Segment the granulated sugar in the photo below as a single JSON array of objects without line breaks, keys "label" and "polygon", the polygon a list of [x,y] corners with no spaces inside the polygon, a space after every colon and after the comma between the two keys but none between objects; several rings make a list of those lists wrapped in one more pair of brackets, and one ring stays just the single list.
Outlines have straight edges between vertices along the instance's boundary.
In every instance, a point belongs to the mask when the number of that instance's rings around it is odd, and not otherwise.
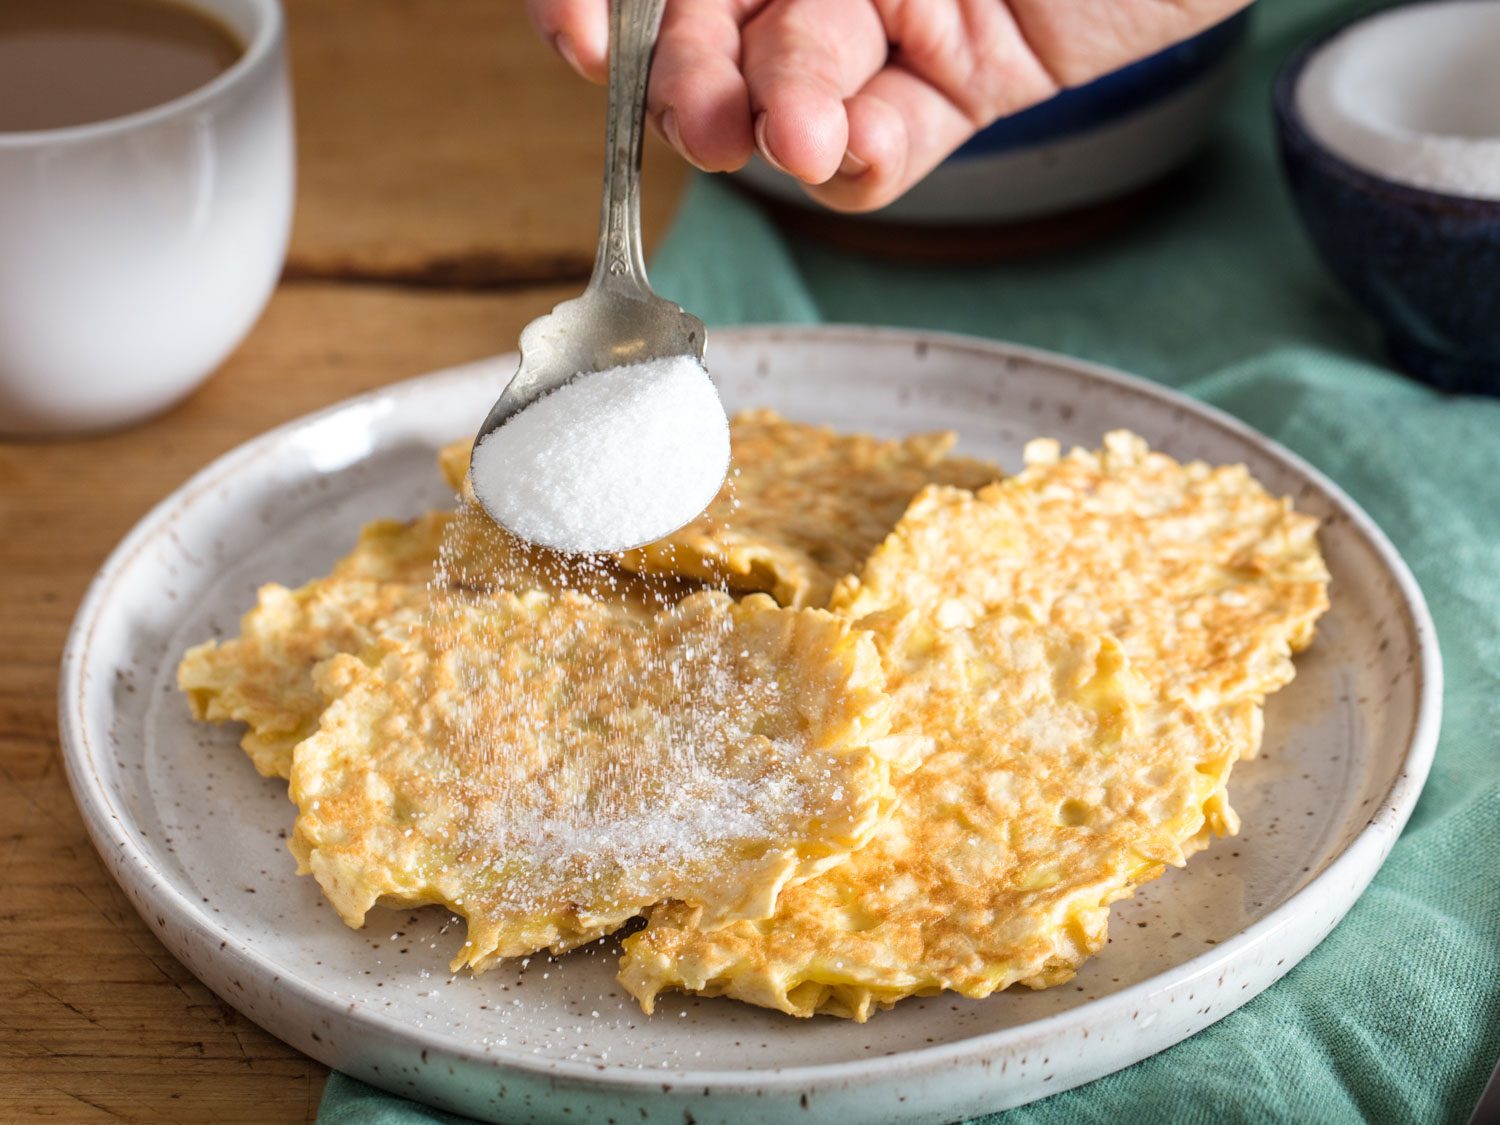
[{"label": "granulated sugar", "polygon": [[1363,20],[1335,37],[1308,62],[1297,86],[1297,108],[1312,135],[1349,163],[1386,179],[1452,195],[1482,199],[1500,199],[1500,67],[1495,64],[1500,38],[1500,4],[1454,0],[1401,7]]},{"label": "granulated sugar", "polygon": [[[725,879],[735,878],[732,863],[736,853],[764,851],[778,840],[800,836],[811,813],[808,791],[780,775],[752,781],[738,776],[707,742],[673,755],[691,762],[686,771],[663,760],[633,762],[616,777],[602,778],[575,807],[544,816],[518,787],[504,792],[465,786],[464,799],[472,811],[461,843],[469,854],[494,856],[494,869],[505,873],[491,891],[495,905],[514,912],[546,912],[560,900],[583,899],[599,907],[633,900],[648,906],[656,888],[702,884],[698,868],[723,865]],[[651,777],[651,770],[661,770],[665,777]]]},{"label": "granulated sugar", "polygon": [[471,483],[481,504],[498,522],[522,538],[564,551],[617,551],[662,538],[699,515],[720,490],[729,462],[729,433],[726,415],[706,371],[694,358],[681,356],[583,374],[522,410],[477,446],[471,461]]},{"label": "granulated sugar", "polygon": [[[768,893],[808,858],[862,830],[882,777],[872,757],[844,750],[857,731],[878,738],[885,700],[857,676],[855,652],[842,652],[844,634],[831,617],[735,602],[724,593],[703,590],[667,606],[596,599],[575,589],[514,591],[435,587],[429,662],[419,671],[425,703],[414,718],[434,747],[422,763],[423,782],[441,795],[417,827],[422,877],[440,877],[459,892],[448,900],[470,917],[473,956],[510,956],[610,930],[659,901],[682,900],[730,913]],[[587,572],[609,564],[593,558]],[[868,645],[866,668],[877,659]]]}]

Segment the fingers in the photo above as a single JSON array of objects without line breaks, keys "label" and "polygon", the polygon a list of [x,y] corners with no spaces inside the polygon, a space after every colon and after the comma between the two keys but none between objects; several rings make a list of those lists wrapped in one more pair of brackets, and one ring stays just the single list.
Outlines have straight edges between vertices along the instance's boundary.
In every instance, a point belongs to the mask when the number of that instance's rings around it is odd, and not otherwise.
[{"label": "fingers", "polygon": [[[1012,0],[1005,4],[957,2],[948,7],[910,4],[884,8],[868,0],[669,0],[658,45],[648,102],[652,123],[685,158],[706,171],[736,170],[756,147],[769,162],[808,185],[814,198],[841,210],[867,210],[890,203],[985,123],[1200,29],[1243,5],[1247,0]],[[608,0],[526,0],[537,31],[581,74],[596,82],[607,78]]]},{"label": "fingers", "polygon": [[[653,66],[648,108],[653,125],[687,160],[706,170],[731,170],[742,166],[751,154],[752,136],[748,93],[738,66],[740,51],[739,28],[764,0],[674,0],[666,7]],[[599,84],[607,80],[609,0],[527,0],[528,13],[536,30],[578,73]]]},{"label": "fingers", "polygon": [[695,166],[707,171],[728,171],[742,167],[752,152],[752,123],[748,90],[739,66],[741,47],[741,23],[755,8],[759,0],[673,0],[667,5],[653,63],[648,102],[650,118],[667,141]]},{"label": "fingers", "polygon": [[848,157],[840,173],[821,185],[807,187],[808,194],[824,205],[840,211],[867,211],[886,205],[905,192],[973,134],[976,123],[936,87],[895,63],[881,71],[845,103],[848,123]]},{"label": "fingers", "polygon": [[1007,4],[956,3],[931,9],[908,6],[899,10],[887,29],[896,47],[891,62],[846,101],[849,158],[840,174],[823,185],[808,188],[809,194],[829,207],[847,211],[871,210],[892,202],[932,170],[979,129],[1000,115],[1013,112],[1056,93],[1056,83],[1022,37]]},{"label": "fingers", "polygon": [[885,64],[889,43],[877,8],[867,0],[775,0],[744,27],[742,66],[754,118],[756,145],[769,162],[807,184],[823,183],[837,173],[848,152],[850,124],[844,106],[845,98],[859,90]]},{"label": "fingers", "polygon": [[591,81],[602,84],[607,79],[608,0],[527,0],[528,14],[537,33],[556,50],[573,69]]}]

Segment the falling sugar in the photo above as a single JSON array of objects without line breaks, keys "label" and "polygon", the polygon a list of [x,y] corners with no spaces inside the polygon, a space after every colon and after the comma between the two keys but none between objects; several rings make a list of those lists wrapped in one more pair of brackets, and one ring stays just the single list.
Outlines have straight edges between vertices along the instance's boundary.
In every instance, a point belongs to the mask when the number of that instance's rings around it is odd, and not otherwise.
[{"label": "falling sugar", "polygon": [[[466,501],[447,526],[432,583],[425,627],[441,646],[461,645],[462,658],[452,662],[461,701],[446,723],[446,754],[457,770],[440,781],[465,811],[447,837],[459,854],[504,857],[507,889],[492,902],[510,909],[544,909],[564,885],[584,890],[616,884],[627,894],[636,877],[691,862],[694,858],[792,832],[806,818],[808,793],[776,773],[775,760],[796,761],[808,751],[801,743],[764,742],[766,776],[751,780],[733,758],[764,715],[777,709],[775,681],[748,684],[731,669],[752,656],[732,635],[727,615],[710,615],[669,644],[676,602],[693,587],[672,578],[626,574],[606,555],[563,553],[521,542]],[[477,633],[463,624],[483,617],[484,605],[508,591],[547,590],[625,607],[662,625],[642,630],[617,659],[581,654],[558,671],[558,691],[539,694],[496,668],[486,654],[503,650],[509,641],[502,629]],[[672,706],[657,711],[643,696],[643,686],[668,684]],[[543,772],[525,764],[540,747],[547,747]],[[496,736],[498,730],[516,731],[518,715],[524,740]]]},{"label": "falling sugar", "polygon": [[702,365],[692,357],[678,356],[583,374],[523,409],[476,446],[469,476],[478,502],[503,526],[526,540],[567,552],[604,552],[633,548],[669,534],[703,512],[724,482],[730,454],[728,422],[714,387]]}]

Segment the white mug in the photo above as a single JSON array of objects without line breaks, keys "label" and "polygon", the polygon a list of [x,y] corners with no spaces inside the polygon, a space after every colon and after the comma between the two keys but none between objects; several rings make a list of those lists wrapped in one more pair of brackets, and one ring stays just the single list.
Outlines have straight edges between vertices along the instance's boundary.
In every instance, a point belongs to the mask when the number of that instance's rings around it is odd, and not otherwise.
[{"label": "white mug", "polygon": [[174,404],[207,378],[246,334],[268,301],[285,257],[293,204],[294,146],[283,15],[277,0],[185,0],[228,26],[246,47],[239,60],[207,84],[173,101],[126,116],[76,127],[0,134],[0,434],[70,433],[119,426],[145,418]]}]

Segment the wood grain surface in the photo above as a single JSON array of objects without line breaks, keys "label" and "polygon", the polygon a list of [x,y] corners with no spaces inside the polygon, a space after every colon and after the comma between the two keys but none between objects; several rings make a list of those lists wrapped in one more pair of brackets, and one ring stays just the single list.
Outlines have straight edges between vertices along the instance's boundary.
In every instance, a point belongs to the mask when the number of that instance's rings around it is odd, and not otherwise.
[{"label": "wood grain surface", "polygon": [[[416,284],[488,287],[586,278],[593,260],[602,174],[604,91],[577,78],[531,33],[519,0],[288,0],[288,30],[297,102],[300,191],[288,275],[301,278],[374,279]],[[667,226],[686,166],[648,136],[642,221],[649,241]]]},{"label": "wood grain surface", "polygon": [[[279,1122],[312,1120],[327,1072],[252,1025],[202,986],[163,949],[136,915],[93,852],[67,787],[59,756],[56,716],[57,666],[71,617],[94,570],[137,518],[211,458],[277,423],[390,381],[513,348],[520,326],[576,291],[591,259],[598,192],[601,92],[575,79],[532,40],[518,0],[289,0],[302,168],[297,234],[288,277],[244,347],[203,389],[159,420],[118,434],[55,443],[0,442],[0,880],[0,1121]],[[664,227],[683,173],[664,166],[651,185],[648,240]]]}]

